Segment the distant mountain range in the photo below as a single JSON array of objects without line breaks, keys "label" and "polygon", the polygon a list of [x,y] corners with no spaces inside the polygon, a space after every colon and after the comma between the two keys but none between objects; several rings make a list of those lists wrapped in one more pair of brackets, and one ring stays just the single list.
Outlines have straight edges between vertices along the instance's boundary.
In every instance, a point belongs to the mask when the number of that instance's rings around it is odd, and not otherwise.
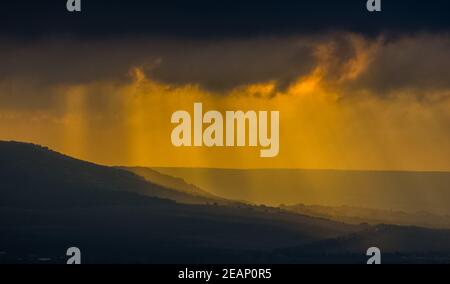
[{"label": "distant mountain range", "polygon": [[[366,246],[377,246],[386,250],[386,259],[391,262],[450,262],[450,231],[385,225],[375,226],[349,224],[305,215],[274,207],[250,205],[220,198],[182,180],[145,169],[113,168],[82,161],[66,156],[37,145],[14,142],[0,142],[0,263],[64,263],[66,248],[74,246],[81,248],[84,263],[294,263],[311,262],[340,263],[364,263]],[[240,187],[246,184],[236,184]]]},{"label": "distant mountain range", "polygon": [[[295,205],[280,205],[282,209],[300,214],[333,220],[350,224],[358,224],[365,223],[373,225],[384,224],[390,224],[412,226],[417,226],[429,228],[443,228],[450,229],[450,216],[434,214],[423,211],[413,212],[407,212],[395,210],[386,210],[369,208],[346,206],[331,206],[313,205],[297,204]],[[202,201],[215,202],[222,204],[244,204],[244,201],[233,201],[215,196],[200,188],[192,184],[188,183],[183,179],[160,173],[154,169],[143,167],[122,167],[122,169],[128,170],[147,179],[149,181],[167,188],[170,188],[199,197],[206,199],[198,199]]]},{"label": "distant mountain range", "polygon": [[373,225],[384,224],[392,224],[410,226],[417,226],[431,228],[443,228],[450,229],[450,216],[446,215],[438,215],[425,212],[418,212],[410,213],[399,211],[392,211],[376,209],[345,206],[333,207],[316,205],[312,205],[296,204],[298,205],[286,206],[287,205],[281,206],[282,209],[306,215],[334,220],[350,224],[358,224],[365,223]]},{"label": "distant mountain range", "polygon": [[450,172],[411,172],[367,171],[315,170],[287,169],[213,169],[191,168],[154,168],[160,172],[172,176],[179,177],[216,195],[235,200],[244,200],[256,204],[264,204],[272,206],[304,204],[309,205],[320,205],[332,207],[348,206],[380,209],[390,211],[402,211],[410,213],[421,211],[439,215],[450,215]]}]

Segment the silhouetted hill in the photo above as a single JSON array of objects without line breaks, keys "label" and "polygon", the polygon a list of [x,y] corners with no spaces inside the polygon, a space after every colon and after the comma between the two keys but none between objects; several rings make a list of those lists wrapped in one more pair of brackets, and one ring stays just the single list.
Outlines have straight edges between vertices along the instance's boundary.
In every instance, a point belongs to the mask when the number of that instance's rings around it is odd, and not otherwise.
[{"label": "silhouetted hill", "polygon": [[347,263],[363,263],[367,258],[364,254],[368,246],[377,246],[387,253],[386,257],[393,262],[450,262],[450,233],[446,230],[432,230],[414,227],[352,225],[289,212],[278,208],[263,206],[254,206],[238,203],[224,206],[216,204],[184,204],[161,198],[172,198],[177,201],[196,197],[179,190],[173,190],[151,183],[130,172],[77,160],[36,145],[13,142],[0,142],[0,263],[65,263],[67,248],[75,246],[82,250],[82,263],[300,263],[304,262]]},{"label": "silhouetted hill", "polygon": [[0,206],[22,205],[43,207],[52,206],[71,206],[107,204],[123,204],[127,202],[140,202],[133,192],[148,196],[171,199],[179,202],[192,203],[202,203],[206,202],[204,198],[166,188],[149,182],[131,172],[115,168],[102,166],[69,157],[37,145],[15,142],[0,142],[0,178],[2,185],[0,189]]},{"label": "silhouetted hill", "polygon": [[130,172],[77,160],[36,145],[13,142],[0,142],[0,262],[39,262],[43,259],[48,259],[52,262],[64,262],[67,247],[78,246],[83,252],[85,262],[100,263],[111,262],[177,263],[264,262],[272,262],[271,250],[279,247],[300,245],[314,241],[336,237],[360,230],[360,227],[286,212],[275,208],[255,207],[238,204],[232,206],[179,204],[159,197],[172,198],[178,201],[188,194],[164,188],[150,183]]}]

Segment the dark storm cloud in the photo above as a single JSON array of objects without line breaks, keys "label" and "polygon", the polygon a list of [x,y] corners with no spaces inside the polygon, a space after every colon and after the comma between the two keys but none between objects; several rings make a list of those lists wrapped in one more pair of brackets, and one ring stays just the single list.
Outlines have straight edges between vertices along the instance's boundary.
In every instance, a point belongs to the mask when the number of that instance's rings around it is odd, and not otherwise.
[{"label": "dark storm cloud", "polygon": [[2,1],[0,11],[0,35],[25,38],[46,36],[83,37],[151,36],[186,37],[233,37],[271,35],[283,35],[313,33],[326,30],[343,30],[363,33],[367,35],[373,35],[382,32],[405,33],[419,30],[436,31],[448,30],[450,26],[450,2],[446,0],[382,0],[382,13],[369,13],[366,9],[366,0],[314,0],[296,1],[278,0],[244,0],[240,1],[222,0],[158,0],[154,1],[138,0],[82,0],[83,11],[79,14],[68,13],[65,9],[66,0],[23,0],[19,1]]},{"label": "dark storm cloud", "polygon": [[361,88],[371,90],[371,92],[381,95],[400,89],[407,89],[419,91],[428,91],[445,89],[450,91],[450,37],[447,33],[446,35],[421,35],[399,39],[395,41],[388,41],[383,44],[381,48],[364,73],[351,84],[348,85],[349,88]]},{"label": "dark storm cloud", "polygon": [[146,71],[154,78],[165,83],[181,85],[195,83],[208,90],[219,92],[227,91],[238,86],[269,81],[277,81],[279,89],[287,85],[297,78],[310,72],[315,64],[313,49],[313,39],[309,40],[294,38],[267,38],[263,39],[202,42],[184,44],[180,42],[175,49],[165,53],[153,68]]},{"label": "dark storm cloud", "polygon": [[271,37],[244,39],[211,40],[124,39],[90,40],[38,40],[30,44],[14,41],[0,41],[0,82],[2,86],[2,96],[27,86],[31,89],[41,90],[46,88],[100,82],[112,82],[119,84],[130,80],[130,72],[134,68],[140,68],[149,79],[172,86],[196,85],[205,90],[220,94],[224,94],[235,88],[255,83],[276,82],[276,91],[283,91],[295,81],[320,68],[324,82],[333,88],[342,88],[352,93],[356,90],[366,90],[375,95],[382,96],[401,89],[428,90],[450,89],[450,80],[448,70],[450,63],[450,37],[446,34],[426,34],[388,39],[381,37],[375,39],[355,34],[341,33],[331,33],[312,36],[290,37]]},{"label": "dark storm cloud", "polygon": [[126,76],[131,67],[149,64],[156,60],[158,51],[152,52],[151,45],[145,44],[138,41],[133,41],[126,43],[122,41],[110,40],[102,41],[46,40],[39,40],[31,42],[0,41],[1,46],[0,51],[0,80],[24,80],[44,85],[88,83],[93,81],[118,80]]},{"label": "dark storm cloud", "polygon": [[155,40],[119,40],[87,41],[61,40],[39,41],[29,45],[19,43],[3,42],[0,51],[0,80],[13,82],[20,80],[40,85],[79,84],[102,81],[119,81],[128,79],[129,71],[134,68],[141,68],[148,77],[160,82],[175,85],[195,84],[210,91],[221,92],[229,90],[237,86],[274,80],[280,85],[286,85],[299,76],[306,74],[314,67],[313,43],[317,39],[279,38],[265,38],[267,39],[194,41]]},{"label": "dark storm cloud", "polygon": [[[196,84],[205,89],[216,92],[225,92],[238,86],[272,80],[277,82],[278,90],[283,90],[294,80],[309,73],[324,60],[317,57],[317,44],[333,44],[332,56],[326,59],[327,69],[326,80],[337,80],[345,70],[346,63],[356,56],[355,46],[343,34],[350,32],[359,34],[368,41],[376,41],[380,35],[393,37],[392,44],[386,43],[366,71],[348,86],[384,93],[394,89],[420,85],[426,87],[446,88],[449,81],[444,70],[448,68],[448,32],[450,28],[450,1],[442,0],[423,1],[415,0],[382,0],[383,12],[370,14],[365,8],[366,0],[333,0],[303,1],[269,0],[217,1],[193,0],[152,1],[138,0],[82,0],[83,12],[74,15],[65,11],[66,0],[23,0],[2,2],[0,10],[0,80],[3,98],[7,93],[12,100],[26,84],[31,89],[41,90],[42,96],[46,96],[46,88],[58,85],[82,84],[101,81],[119,82],[128,78],[129,71],[135,67],[141,68],[150,79],[173,85]],[[418,32],[438,35],[433,39],[399,44],[397,39]]]}]

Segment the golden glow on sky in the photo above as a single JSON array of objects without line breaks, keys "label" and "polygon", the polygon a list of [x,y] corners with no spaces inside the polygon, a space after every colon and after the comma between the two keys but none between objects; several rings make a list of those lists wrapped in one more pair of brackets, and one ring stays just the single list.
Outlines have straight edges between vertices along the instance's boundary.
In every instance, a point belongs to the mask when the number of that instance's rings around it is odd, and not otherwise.
[{"label": "golden glow on sky", "polygon": [[[450,170],[450,108],[449,91],[431,91],[426,100],[409,94],[415,90],[402,90],[386,97],[373,95],[368,91],[354,91],[344,86],[364,72],[379,47],[378,41],[370,44],[356,37],[351,39],[356,50],[355,55],[341,64],[339,74],[330,75],[335,60],[328,44],[320,45],[316,48],[317,66],[308,74],[299,77],[284,89],[277,89],[275,80],[239,86],[224,93],[209,91],[196,84],[172,84],[159,82],[146,75],[141,68],[134,68],[131,72],[129,81],[102,81],[78,84],[60,84],[50,90],[59,95],[47,109],[4,109],[0,111],[0,139],[26,141],[48,146],[58,151],[83,159],[107,165],[125,165],[187,167],[356,169],[395,170]],[[276,158],[263,159],[258,156],[259,148],[175,148],[170,141],[170,134],[174,126],[170,121],[172,113],[178,110],[193,111],[194,102],[202,102],[204,110],[257,110],[280,110],[280,153]]]}]

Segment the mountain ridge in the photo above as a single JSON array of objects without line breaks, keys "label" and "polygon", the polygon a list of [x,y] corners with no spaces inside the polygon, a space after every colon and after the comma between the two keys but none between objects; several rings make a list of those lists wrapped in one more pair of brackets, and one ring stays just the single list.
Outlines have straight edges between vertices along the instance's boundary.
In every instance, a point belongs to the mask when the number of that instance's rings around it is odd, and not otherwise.
[{"label": "mountain ridge", "polygon": [[[78,246],[86,257],[84,263],[279,263],[361,263],[365,261],[365,246],[369,244],[387,248],[393,262],[450,262],[450,230],[441,230],[392,226],[354,225],[295,213],[275,207],[243,204],[222,205],[217,203],[200,204],[180,201],[191,196],[150,183],[140,176],[120,169],[103,166],[75,159],[37,145],[14,142],[0,142],[0,263],[40,263],[42,258],[52,263],[64,263],[67,247]],[[442,254],[436,254],[440,247],[444,248]],[[239,184],[239,188],[243,188],[246,184]],[[395,251],[396,243],[399,249]]]},{"label": "mountain ridge", "polygon": [[7,188],[12,187],[23,192],[22,197],[27,193],[32,194],[34,185],[43,184],[40,194],[45,194],[50,202],[52,194],[56,196],[65,194],[63,189],[68,187],[94,191],[101,191],[105,190],[138,194],[153,197],[165,198],[181,202],[194,203],[202,203],[206,202],[203,198],[190,195],[154,184],[131,172],[111,167],[104,166],[90,162],[84,161],[59,153],[48,148],[36,144],[11,141],[0,141],[0,177],[4,186],[0,192],[2,199],[0,203],[11,197],[7,193]]},{"label": "mountain ridge", "polygon": [[[342,206],[365,207],[386,210],[399,210],[407,212],[424,211],[440,215],[450,215],[450,187],[450,172],[399,172],[365,171],[318,170],[280,169],[226,169],[158,168],[153,169],[163,173],[182,178],[191,183],[222,197],[237,200],[245,200],[257,204],[266,204],[271,206],[303,204],[311,205],[318,204],[331,207]],[[242,188],[237,188],[235,184],[239,184]]]}]

